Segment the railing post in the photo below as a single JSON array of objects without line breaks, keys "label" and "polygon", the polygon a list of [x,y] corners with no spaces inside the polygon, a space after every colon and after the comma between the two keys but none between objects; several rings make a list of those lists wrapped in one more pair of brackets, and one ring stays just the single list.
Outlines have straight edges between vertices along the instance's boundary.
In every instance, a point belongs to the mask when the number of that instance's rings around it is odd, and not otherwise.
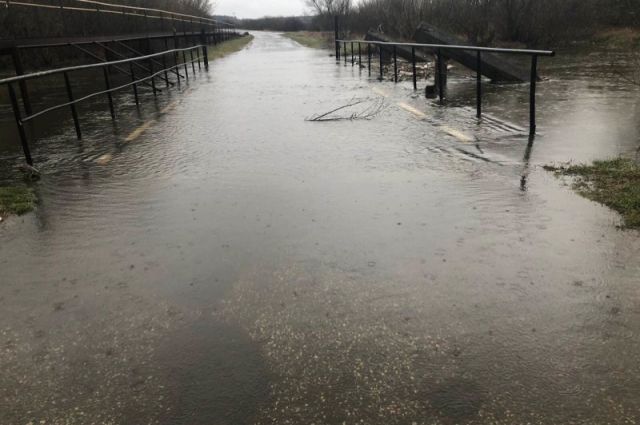
[{"label": "railing post", "polygon": [[206,71],[208,71],[208,56],[206,39],[205,30],[203,29],[201,33],[202,39],[202,50],[204,66]]},{"label": "railing post", "polygon": [[183,61],[183,65],[185,70],[185,78],[188,82],[188,66],[186,58],[186,54],[184,50],[182,52]]},{"label": "railing post", "polygon": [[477,113],[477,118],[481,118],[482,114],[482,64],[481,51],[477,51],[477,62],[476,69],[477,67],[476,79],[477,97],[476,101]]},{"label": "railing post", "polygon": [[[32,115],[32,109],[26,80],[22,80],[19,82],[19,86],[24,107],[27,115]],[[19,50],[16,46],[11,49],[11,54],[14,66],[15,74],[19,76],[24,74],[24,70],[21,59]]]},{"label": "railing post", "polygon": [[194,75],[195,77],[195,63],[193,53],[193,48],[190,48],[189,51],[191,61],[192,69]]},{"label": "railing post", "polygon": [[[133,62],[129,62],[130,67],[130,71],[134,96],[135,101],[136,105],[139,105],[139,102],[138,93],[135,75],[134,70]],[[179,77],[178,79],[178,85],[179,83]]]},{"label": "railing post", "polygon": [[114,119],[115,121],[115,112],[111,90],[111,88],[107,67],[103,67],[103,73],[105,82],[105,86],[107,91],[107,95],[110,113],[113,121]]},{"label": "railing post", "polygon": [[532,55],[531,70],[530,93],[530,135],[534,135],[536,132],[536,96],[537,74],[537,64],[538,58],[536,54]]},{"label": "railing post", "polygon": [[63,75],[68,98],[72,115],[74,122],[75,129],[78,141],[82,138],[80,127],[78,116],[76,108],[74,101],[74,98],[71,86],[67,72],[64,72]]},{"label": "railing post", "polygon": [[393,51],[394,69],[394,82],[397,83],[398,81],[398,76],[397,57],[397,47],[395,44],[393,47]]},{"label": "railing post", "polygon": [[12,84],[10,83],[7,85],[11,102],[18,131],[25,159],[28,165],[32,166],[33,162],[28,144],[26,133],[22,120],[18,103],[16,94]]},{"label": "railing post", "polygon": [[351,63],[353,67],[355,62],[354,51],[354,43],[352,42],[350,43],[351,51]]},{"label": "railing post", "polygon": [[383,51],[381,45],[378,45],[379,55],[379,62],[380,66],[379,75],[379,80],[382,81],[383,79]]},{"label": "railing post", "polygon": [[371,76],[371,60],[372,56],[371,51],[371,44],[369,43],[367,43],[367,48],[368,66],[368,75]]},{"label": "railing post", "polygon": [[412,68],[413,84],[414,90],[417,90],[417,80],[416,61],[416,57],[415,46],[412,46]]},{"label": "railing post", "polygon": [[336,53],[336,61],[339,62],[340,60],[340,46],[338,41],[339,37],[339,20],[338,15],[334,15],[334,37]]},{"label": "railing post", "polygon": [[358,61],[359,69],[361,69],[362,59],[361,43],[358,40]]},{"label": "railing post", "polygon": [[154,96],[157,96],[157,91],[155,82],[154,71],[153,62],[150,58],[148,61],[149,71],[149,73],[151,77],[151,81],[152,89]]},{"label": "railing post", "polygon": [[440,47],[437,51],[437,67],[436,65],[437,71],[437,82],[439,97],[440,102],[442,102],[444,98],[444,87],[443,64],[443,58],[442,53]]},{"label": "railing post", "polygon": [[347,61],[347,45],[346,40],[344,43],[343,41],[344,55],[344,61],[346,67]]}]

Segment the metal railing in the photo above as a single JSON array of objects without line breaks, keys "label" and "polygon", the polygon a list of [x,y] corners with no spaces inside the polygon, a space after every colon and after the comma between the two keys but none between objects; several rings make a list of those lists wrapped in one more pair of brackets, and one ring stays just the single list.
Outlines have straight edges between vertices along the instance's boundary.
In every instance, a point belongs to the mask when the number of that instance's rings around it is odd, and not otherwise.
[{"label": "metal railing", "polygon": [[[154,96],[161,90],[156,87],[156,77],[166,82],[166,87],[170,87],[169,72],[176,74],[178,87],[182,78],[188,79],[188,65],[191,65],[194,75],[196,63],[201,70],[201,60],[204,64],[204,69],[208,70],[208,61],[207,48],[204,44],[185,48],[177,48],[147,55],[106,62],[88,64],[49,70],[7,78],[0,80],[0,86],[6,85],[7,87],[25,159],[29,165],[34,165],[30,150],[25,127],[26,123],[46,114],[66,107],[70,108],[77,137],[80,141],[82,136],[76,104],[98,96],[107,96],[111,116],[114,121],[116,117],[112,93],[132,86],[136,106],[139,105],[138,85],[150,83]],[[63,76],[68,101],[27,115],[22,116],[18,102],[15,85],[30,80],[57,75]],[[69,75],[74,72],[95,69],[101,69],[106,89],[75,99]],[[129,65],[130,82],[112,88],[109,73],[109,67],[118,68],[122,65]],[[135,73],[135,65],[140,66],[139,62],[147,63],[143,70],[147,75],[137,77]],[[159,70],[154,69],[154,63],[160,62],[155,58],[160,58],[163,65]],[[173,57],[173,65],[167,67],[167,56]],[[178,70],[184,66],[184,77]],[[189,52],[190,60],[186,59]],[[194,59],[194,50],[197,55]]]},{"label": "metal railing", "polygon": [[[92,0],[54,0],[50,3],[46,3],[35,1],[4,0],[0,2],[7,11],[12,7],[17,7],[38,8],[63,11],[71,11],[93,13],[100,13],[123,16],[131,16],[143,18],[147,21],[150,19],[176,23],[175,22],[189,23],[192,27],[196,24],[203,26],[210,26],[225,31],[235,29],[235,25],[231,23],[207,17],[187,14],[158,9],[116,4]],[[71,6],[64,4],[63,1],[79,3],[83,5],[90,5],[94,7]]]},{"label": "metal railing", "polygon": [[417,90],[416,49],[425,49],[436,54],[436,77],[439,101],[444,102],[444,75],[446,71],[444,67],[444,54],[447,50],[470,51],[476,53],[476,114],[479,119],[482,115],[482,53],[489,53],[531,56],[529,101],[530,135],[534,135],[536,131],[536,88],[538,80],[538,57],[554,57],[556,52],[548,50],[514,49],[456,45],[374,41],[364,40],[346,40],[335,38],[336,53],[336,60],[340,62],[341,54],[341,45],[344,50],[344,59],[347,63],[347,44],[351,45],[351,63],[355,65],[355,51],[354,47],[357,43],[358,53],[358,63],[362,64],[362,44],[367,46],[368,71],[371,76],[372,46],[378,46],[380,67],[380,74],[379,79],[383,80],[383,48],[386,47],[392,51],[394,68],[394,81],[398,83],[398,66],[397,51],[398,47],[406,47],[411,48],[412,73],[414,90]]}]

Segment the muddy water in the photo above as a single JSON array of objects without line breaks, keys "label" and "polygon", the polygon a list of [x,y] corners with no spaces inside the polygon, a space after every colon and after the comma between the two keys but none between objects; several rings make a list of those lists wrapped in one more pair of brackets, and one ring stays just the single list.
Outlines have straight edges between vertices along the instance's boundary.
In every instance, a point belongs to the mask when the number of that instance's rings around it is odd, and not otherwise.
[{"label": "muddy water", "polygon": [[[575,59],[544,64],[552,80],[541,85],[540,134],[525,155],[528,139],[517,127],[526,127],[526,87],[487,87],[486,109],[493,116],[478,124],[473,117],[473,81],[453,79],[446,108],[414,96],[409,84],[378,83],[357,68],[337,66],[327,53],[304,48],[277,35],[258,33],[249,48],[214,63],[209,73],[198,74],[180,94],[175,90],[136,110],[129,94],[118,98],[119,121],[112,126],[105,105],[98,100],[83,111],[84,141],[75,141],[72,127],[59,125],[64,115],[50,120],[49,134],[36,142],[35,156],[45,176],[36,186],[41,202],[35,214],[9,220],[0,227],[0,365],[0,418],[2,423],[107,424],[345,424],[632,423],[640,419],[640,320],[638,233],[618,230],[619,216],[576,195],[538,167],[550,161],[583,160],[634,151],[638,146],[637,93],[615,81],[600,82],[594,69],[576,69]],[[336,108],[354,99],[364,100],[352,113],[383,102],[384,108],[369,120],[309,122],[304,119]],[[3,162],[14,162],[16,149],[3,141]],[[140,125],[147,129],[129,143],[124,140]]]}]

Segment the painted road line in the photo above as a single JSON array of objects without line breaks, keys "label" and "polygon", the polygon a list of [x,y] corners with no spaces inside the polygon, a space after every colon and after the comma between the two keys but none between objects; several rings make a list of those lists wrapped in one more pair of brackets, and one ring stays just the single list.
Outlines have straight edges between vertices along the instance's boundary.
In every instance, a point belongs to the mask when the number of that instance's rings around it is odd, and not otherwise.
[{"label": "painted road line", "polygon": [[107,165],[113,159],[113,155],[109,153],[102,155],[95,160],[95,163],[99,165]]},{"label": "painted road line", "polygon": [[426,119],[427,115],[423,112],[403,102],[398,102],[397,105],[401,108],[411,113],[417,117],[421,119]]},{"label": "painted road line", "polygon": [[168,112],[174,108],[177,104],[178,103],[177,101],[173,101],[160,111],[161,114],[164,114]]},{"label": "painted road line", "polygon": [[372,87],[372,91],[377,94],[384,97],[389,97],[389,94],[382,90],[376,87]]},{"label": "painted road line", "polygon": [[465,134],[458,130],[445,126],[441,127],[440,127],[444,132],[462,142],[467,143],[471,143],[475,141],[475,138],[466,134]]},{"label": "painted road line", "polygon": [[155,123],[155,120],[148,120],[133,131],[126,137],[124,141],[126,142],[130,142],[135,140],[139,137],[148,129]]}]

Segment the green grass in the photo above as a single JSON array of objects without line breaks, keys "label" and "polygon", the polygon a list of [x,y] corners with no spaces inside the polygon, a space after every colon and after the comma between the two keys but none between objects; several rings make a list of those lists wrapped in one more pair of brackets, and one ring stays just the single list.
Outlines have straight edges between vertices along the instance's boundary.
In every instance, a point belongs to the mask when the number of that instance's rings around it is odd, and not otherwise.
[{"label": "green grass", "polygon": [[4,216],[10,214],[14,214],[21,215],[31,211],[35,208],[37,199],[32,189],[21,186],[14,187],[0,187],[0,215]]},{"label": "green grass", "polygon": [[221,58],[226,56],[230,54],[241,50],[249,44],[254,38],[252,35],[247,34],[238,38],[213,46],[208,48],[208,59],[213,60]]},{"label": "green grass", "polygon": [[330,32],[317,32],[301,31],[299,32],[285,32],[284,36],[293,40],[306,47],[322,49],[334,49],[334,34]]},{"label": "green grass", "polygon": [[569,176],[573,178],[573,188],[581,195],[589,199],[603,204],[620,213],[624,220],[624,227],[640,229],[640,165],[634,160],[623,158],[609,160],[595,161],[590,165],[545,166],[546,170],[554,172],[558,176]]}]

